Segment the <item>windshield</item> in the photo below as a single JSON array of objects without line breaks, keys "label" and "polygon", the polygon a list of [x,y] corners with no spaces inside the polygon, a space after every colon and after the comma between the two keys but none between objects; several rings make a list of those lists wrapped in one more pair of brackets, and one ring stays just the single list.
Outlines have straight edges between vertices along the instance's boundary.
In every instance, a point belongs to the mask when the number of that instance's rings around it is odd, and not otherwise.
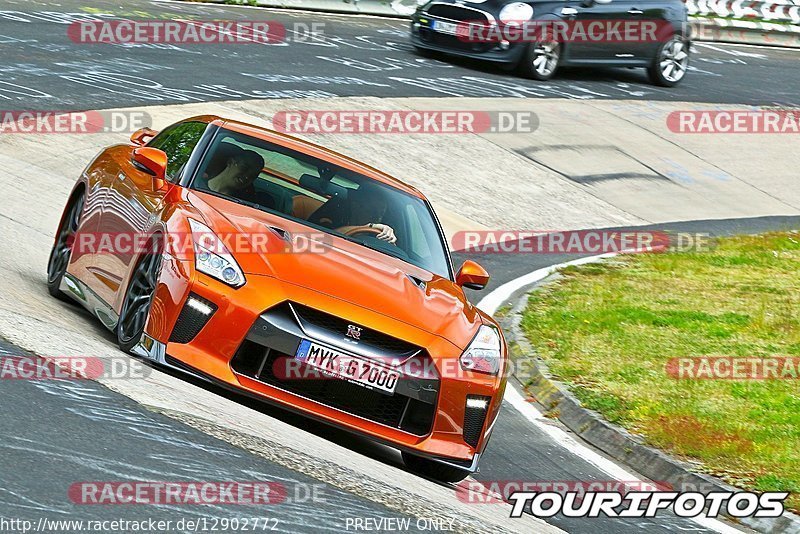
[{"label": "windshield", "polygon": [[190,187],[250,205],[257,209],[281,215],[405,261],[442,277],[450,278],[449,264],[442,240],[432,212],[422,199],[354,172],[288,148],[243,134],[222,129],[211,145]]}]

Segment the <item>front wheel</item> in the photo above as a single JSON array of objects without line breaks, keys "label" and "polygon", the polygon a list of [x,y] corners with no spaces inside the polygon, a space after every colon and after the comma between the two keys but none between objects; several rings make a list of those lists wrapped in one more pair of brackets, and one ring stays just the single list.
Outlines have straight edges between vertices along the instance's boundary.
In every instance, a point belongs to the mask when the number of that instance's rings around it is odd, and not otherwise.
[{"label": "front wheel", "polygon": [[447,483],[452,483],[459,482],[469,475],[468,471],[437,462],[433,460],[402,451],[401,453],[405,465],[410,471],[428,478]]},{"label": "front wheel", "polygon": [[560,59],[561,47],[559,43],[551,40],[552,41],[539,42],[531,43],[523,55],[518,67],[521,74],[528,78],[541,81],[546,81],[551,79],[555,73],[558,67]]},{"label": "front wheel", "polygon": [[677,85],[684,77],[689,67],[689,43],[678,36],[673,36],[671,39],[661,44],[651,66],[648,69],[649,77],[652,83],[659,86],[670,87]]},{"label": "front wheel", "polygon": [[73,198],[68,205],[61,223],[58,229],[57,236],[49,257],[47,269],[47,284],[48,292],[53,296],[62,300],[69,300],[60,290],[60,286],[67,269],[71,255],[71,248],[79,225],[84,203],[84,196],[80,195]]},{"label": "front wheel", "polygon": [[141,340],[156,290],[161,261],[161,256],[158,252],[151,250],[142,256],[137,263],[131,276],[129,284],[125,295],[116,330],[118,345],[124,352],[130,352]]}]

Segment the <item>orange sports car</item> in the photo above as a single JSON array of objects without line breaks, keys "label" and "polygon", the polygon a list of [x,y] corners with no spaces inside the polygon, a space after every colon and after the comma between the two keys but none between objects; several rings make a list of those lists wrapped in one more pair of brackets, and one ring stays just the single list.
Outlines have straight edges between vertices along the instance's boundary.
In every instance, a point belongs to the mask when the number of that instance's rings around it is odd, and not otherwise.
[{"label": "orange sports car", "polygon": [[114,332],[123,350],[399,448],[409,470],[443,481],[459,481],[476,470],[498,414],[506,384],[507,348],[498,324],[467,301],[463,288],[482,289],[488,282],[488,273],[469,260],[454,273],[443,231],[428,201],[419,191],[375,169],[324,148],[277,132],[214,116],[188,118],[159,132],[144,128],[131,135],[131,143],[112,146],[101,151],[80,176],[63,213],[48,264],[48,289],[53,296],[76,299]]}]

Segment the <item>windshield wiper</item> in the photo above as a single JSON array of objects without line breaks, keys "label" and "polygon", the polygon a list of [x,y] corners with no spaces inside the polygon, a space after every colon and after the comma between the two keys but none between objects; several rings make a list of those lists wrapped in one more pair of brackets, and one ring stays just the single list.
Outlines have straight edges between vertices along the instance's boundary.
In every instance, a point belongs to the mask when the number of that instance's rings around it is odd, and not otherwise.
[{"label": "windshield wiper", "polygon": [[264,212],[264,207],[257,203],[249,201],[236,197],[224,194],[209,190],[204,190],[200,189],[199,191],[213,195],[223,199],[232,201],[238,204],[243,205],[257,209]]},{"label": "windshield wiper", "polygon": [[226,196],[225,198],[232,200],[237,203],[243,205],[257,209],[263,212],[263,207],[258,203],[249,201],[235,197],[231,196]]}]

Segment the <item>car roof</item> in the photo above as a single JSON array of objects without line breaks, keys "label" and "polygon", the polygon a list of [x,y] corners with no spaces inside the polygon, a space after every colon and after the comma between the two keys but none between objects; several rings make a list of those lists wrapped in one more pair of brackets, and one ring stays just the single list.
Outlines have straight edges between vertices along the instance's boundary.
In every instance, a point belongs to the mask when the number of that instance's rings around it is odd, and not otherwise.
[{"label": "car roof", "polygon": [[179,122],[204,122],[213,124],[260,139],[269,141],[304,153],[333,164],[361,174],[369,178],[401,190],[416,197],[427,200],[425,196],[416,188],[373,167],[354,159],[324,147],[296,137],[263,127],[214,115],[201,115],[185,119]]}]

